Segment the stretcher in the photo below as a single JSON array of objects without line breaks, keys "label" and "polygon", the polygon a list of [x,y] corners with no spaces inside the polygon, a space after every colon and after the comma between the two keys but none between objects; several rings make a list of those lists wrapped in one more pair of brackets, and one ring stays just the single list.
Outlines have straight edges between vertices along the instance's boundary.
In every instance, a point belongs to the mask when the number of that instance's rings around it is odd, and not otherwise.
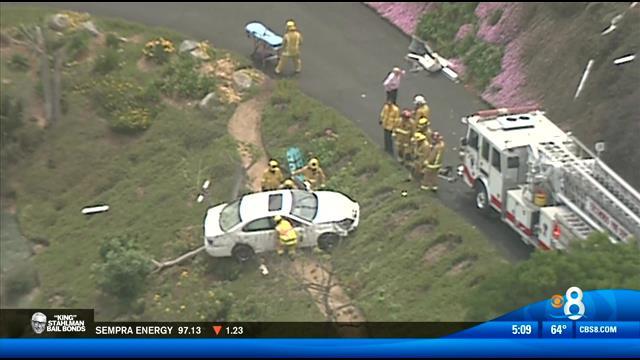
[{"label": "stretcher", "polygon": [[250,58],[260,62],[263,68],[267,62],[272,62],[276,63],[278,59],[280,50],[282,48],[283,40],[282,36],[274,32],[263,24],[259,22],[251,22],[244,27],[248,37],[254,40],[254,48]]}]

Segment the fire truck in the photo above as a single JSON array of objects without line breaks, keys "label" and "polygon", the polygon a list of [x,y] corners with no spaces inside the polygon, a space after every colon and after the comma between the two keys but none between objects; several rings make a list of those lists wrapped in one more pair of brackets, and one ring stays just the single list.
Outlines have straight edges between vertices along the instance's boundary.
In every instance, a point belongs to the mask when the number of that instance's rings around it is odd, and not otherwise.
[{"label": "fire truck", "polygon": [[613,243],[628,242],[631,238],[640,239],[640,194],[613,171],[595,154],[570,133],[562,130],[546,117],[544,112],[532,107],[517,107],[481,111],[463,118],[462,122],[467,126],[466,136],[461,139],[461,158],[463,162],[459,171],[467,186],[475,190],[475,206],[484,213],[493,210],[498,212],[501,219],[517,232],[525,243],[544,250],[565,250],[571,241],[587,238],[594,231],[605,232]]}]

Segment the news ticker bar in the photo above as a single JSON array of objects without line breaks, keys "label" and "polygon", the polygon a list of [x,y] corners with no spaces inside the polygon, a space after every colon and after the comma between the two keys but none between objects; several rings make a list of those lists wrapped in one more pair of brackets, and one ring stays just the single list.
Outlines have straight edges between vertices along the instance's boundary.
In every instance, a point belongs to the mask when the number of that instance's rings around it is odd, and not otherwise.
[{"label": "news ticker bar", "polygon": [[19,338],[442,338],[446,337],[464,339],[482,338],[487,339],[525,339],[548,338],[565,339],[580,338],[603,339],[640,339],[640,322],[636,322],[544,321],[517,322],[511,321],[493,321],[485,323],[336,323],[286,323],[282,322],[270,323],[201,323],[179,322],[97,322],[82,329],[75,328],[73,332],[65,332],[65,327],[51,327],[41,334],[36,334],[27,327],[21,325],[22,332],[0,332],[0,337]]}]

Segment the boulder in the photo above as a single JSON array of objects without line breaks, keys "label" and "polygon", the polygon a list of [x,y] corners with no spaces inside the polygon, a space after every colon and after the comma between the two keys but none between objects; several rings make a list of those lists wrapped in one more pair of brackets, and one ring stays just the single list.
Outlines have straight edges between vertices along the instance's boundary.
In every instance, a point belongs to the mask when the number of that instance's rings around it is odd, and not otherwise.
[{"label": "boulder", "polygon": [[246,90],[250,88],[252,84],[252,79],[250,75],[245,72],[240,70],[241,71],[235,71],[233,74],[233,81],[236,88],[236,89],[241,90]]},{"label": "boulder", "polygon": [[198,47],[198,42],[193,40],[185,40],[183,41],[182,41],[179,47],[179,53],[190,52]]},{"label": "boulder", "polygon": [[90,32],[93,36],[98,36],[101,34],[98,30],[95,25],[92,21],[87,21],[83,23],[82,22],[82,27],[86,30]]},{"label": "boulder", "polygon": [[204,51],[199,48],[198,48],[191,51],[190,50],[190,54],[194,57],[198,59],[204,60],[206,61],[211,59],[211,57]]},{"label": "boulder", "polygon": [[63,14],[56,14],[52,16],[51,16],[49,20],[48,24],[51,29],[55,31],[62,31],[66,29],[71,25],[71,21],[69,17],[67,15]]}]

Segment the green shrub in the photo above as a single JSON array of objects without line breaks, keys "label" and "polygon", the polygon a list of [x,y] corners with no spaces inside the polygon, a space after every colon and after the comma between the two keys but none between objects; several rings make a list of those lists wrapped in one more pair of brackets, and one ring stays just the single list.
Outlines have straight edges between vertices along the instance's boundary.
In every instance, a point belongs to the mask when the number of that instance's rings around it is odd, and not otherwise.
[{"label": "green shrub", "polygon": [[463,58],[469,70],[469,76],[474,81],[476,88],[482,91],[488,86],[491,80],[501,72],[501,62],[503,55],[503,50],[502,46],[490,44],[482,41],[477,41]]},{"label": "green shrub", "polygon": [[455,36],[460,26],[470,23],[474,25],[477,21],[474,11],[477,6],[478,2],[462,3],[452,3],[446,2],[439,5],[437,10],[425,14],[420,20],[416,30],[417,35],[431,43],[436,51],[446,57],[450,57],[454,55],[453,49]]},{"label": "green shrub", "polygon": [[503,12],[503,9],[497,9],[493,11],[489,18],[489,24],[492,26],[496,25],[500,20],[502,16]]},{"label": "green shrub", "polygon": [[6,276],[6,280],[3,281],[3,297],[5,301],[13,302],[30,291],[37,286],[38,279],[37,278],[37,274],[32,264],[27,262],[19,265],[15,268],[9,271]]},{"label": "green shrub", "polygon": [[99,80],[96,80],[91,83],[91,98],[94,104],[99,108],[101,115],[105,116],[109,122],[110,127],[114,130],[125,132],[134,132],[147,129],[150,125],[157,112],[156,105],[159,101],[159,97],[156,89],[151,85],[146,88],[137,85],[130,81],[109,76],[107,76]]},{"label": "green shrub", "polygon": [[454,47],[454,51],[457,55],[456,56],[460,57],[464,57],[464,56],[478,41],[476,37],[471,35],[468,35],[455,43]]},{"label": "green shrub", "polygon": [[164,72],[161,80],[158,81],[158,86],[161,92],[169,96],[187,99],[200,99],[210,92],[215,91],[216,87],[216,77],[201,74],[197,71],[198,61],[187,55],[181,57],[169,67]]},{"label": "green shrub", "polygon": [[129,301],[141,293],[145,286],[146,279],[152,269],[152,264],[146,254],[136,246],[136,237],[121,237],[110,238],[100,247],[100,255],[102,262],[93,266],[93,270],[97,276],[98,286],[106,293],[118,297],[123,301]]},{"label": "green shrub", "polygon": [[120,68],[120,64],[121,58],[120,54],[114,49],[106,49],[96,58],[93,71],[98,74],[104,75],[116,70]]},{"label": "green shrub", "polygon": [[10,58],[9,65],[12,69],[19,71],[25,71],[29,69],[31,67],[29,59],[25,56],[21,54],[17,53]]},{"label": "green shrub", "polygon": [[105,41],[105,45],[109,48],[116,49],[120,48],[121,42],[119,38],[113,33],[108,33],[106,36]]},{"label": "green shrub", "polygon": [[67,53],[70,59],[76,59],[83,55],[87,52],[89,48],[90,34],[85,31],[77,31],[73,33],[68,41]]},{"label": "green shrub", "polygon": [[148,41],[143,49],[143,53],[146,58],[151,60],[159,64],[163,64],[167,62],[172,54],[175,54],[176,50],[174,45],[172,41],[161,37],[160,38]]},{"label": "green shrub", "polygon": [[7,140],[12,139],[17,129],[23,125],[23,105],[21,99],[16,99],[6,92],[1,95],[0,102],[0,127],[2,143],[3,147],[7,142]]}]

